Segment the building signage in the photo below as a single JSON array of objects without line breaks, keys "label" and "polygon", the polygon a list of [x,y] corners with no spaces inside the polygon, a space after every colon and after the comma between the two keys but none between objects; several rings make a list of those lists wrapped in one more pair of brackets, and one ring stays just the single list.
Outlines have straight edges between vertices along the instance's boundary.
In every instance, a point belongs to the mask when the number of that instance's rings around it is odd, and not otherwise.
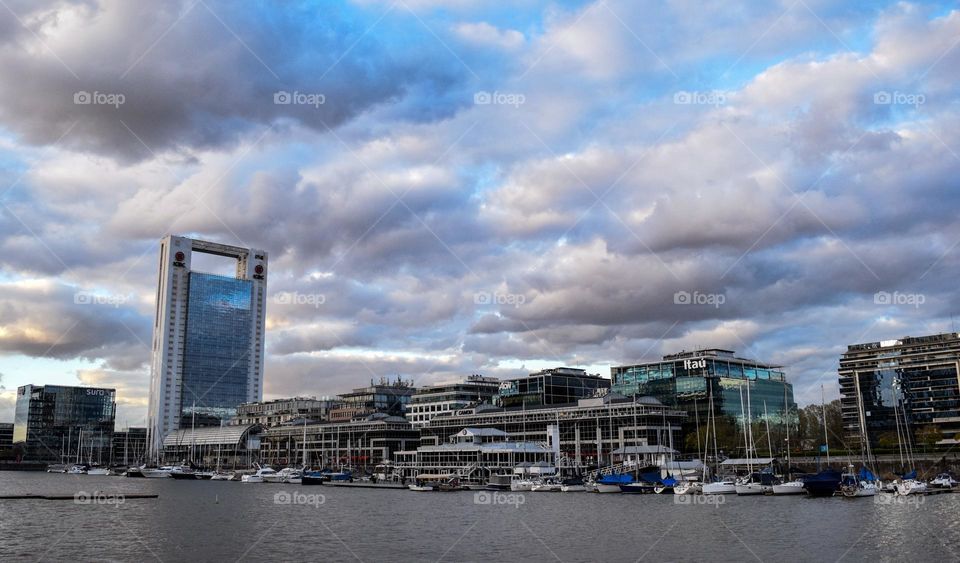
[{"label": "building signage", "polygon": [[706,368],[706,359],[692,360],[688,359],[683,361],[683,366],[685,370],[704,369]]}]

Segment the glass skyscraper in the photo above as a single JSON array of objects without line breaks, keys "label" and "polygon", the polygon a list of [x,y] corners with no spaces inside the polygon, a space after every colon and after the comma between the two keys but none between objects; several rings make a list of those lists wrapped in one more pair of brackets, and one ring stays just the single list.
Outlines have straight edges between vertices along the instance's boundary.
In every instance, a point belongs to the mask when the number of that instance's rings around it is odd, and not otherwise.
[{"label": "glass skyscraper", "polygon": [[[151,382],[148,412],[149,458],[154,460],[166,434],[185,426],[217,425],[220,421],[234,416],[238,405],[262,400],[263,379],[264,333],[266,306],[267,252],[175,236],[169,236],[161,241],[160,263],[152,347]],[[221,276],[192,270],[192,260],[195,253],[211,254],[236,260],[235,276]]]},{"label": "glass skyscraper", "polygon": [[181,396],[181,426],[200,421],[205,424],[229,418],[236,414],[236,407],[246,401],[248,395],[247,356],[250,352],[251,299],[252,281],[195,272],[191,272],[189,278],[189,292],[183,363],[183,392]]},{"label": "glass skyscraper", "polygon": [[69,463],[73,462],[110,464],[110,445],[114,429],[116,406],[116,394],[114,389],[49,385],[43,386],[26,385],[18,388],[16,404],[13,442],[23,448],[24,459],[28,461],[43,461],[53,463]]},{"label": "glass skyscraper", "polygon": [[794,424],[798,420],[792,385],[787,382],[781,367],[735,356],[732,350],[708,349],[664,356],[662,361],[610,368],[613,381],[612,391],[628,396],[637,395],[653,396],[666,405],[682,408],[689,413],[684,429],[691,430],[698,421],[702,425],[706,425],[712,396],[715,417],[724,417],[741,425],[748,418],[754,422],[768,421],[770,425]]}]

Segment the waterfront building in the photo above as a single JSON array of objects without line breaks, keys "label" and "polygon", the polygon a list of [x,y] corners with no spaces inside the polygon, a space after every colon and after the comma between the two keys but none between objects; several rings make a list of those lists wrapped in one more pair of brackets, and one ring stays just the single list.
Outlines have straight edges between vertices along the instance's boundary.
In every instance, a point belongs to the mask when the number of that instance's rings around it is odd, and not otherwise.
[{"label": "waterfront building", "polygon": [[628,398],[613,393],[600,397],[585,399],[563,405],[522,406],[506,408],[485,404],[433,417],[421,430],[421,446],[440,445],[465,428],[494,428],[507,433],[512,441],[529,442],[544,442],[551,426],[556,427],[558,450],[557,462],[561,467],[578,468],[612,464],[614,450],[632,446],[670,446],[680,443],[682,424],[686,417],[685,411],[667,407],[651,397]]},{"label": "waterfront building", "polygon": [[257,424],[267,427],[271,427],[280,425],[291,420],[306,418],[318,422],[328,419],[329,411],[337,405],[337,400],[329,397],[323,397],[319,399],[312,397],[295,397],[261,402],[245,403],[238,406],[237,413],[233,423],[242,425]]},{"label": "waterfront building", "polygon": [[42,386],[24,385],[17,389],[13,442],[22,449],[24,460],[57,463],[79,462],[108,464],[110,460],[110,445],[114,429],[116,406],[114,389],[49,385]]},{"label": "waterfront building", "polygon": [[841,357],[838,370],[843,424],[850,443],[861,443],[860,437],[864,429],[871,448],[876,447],[885,435],[905,444],[913,441],[922,429],[929,428],[939,444],[957,444],[960,425],[960,333],[944,333],[932,335],[849,345]]},{"label": "waterfront building", "polygon": [[110,458],[112,465],[125,466],[140,464],[146,461],[147,449],[147,427],[131,427],[124,430],[114,432],[111,447],[112,449]]},{"label": "waterfront building", "polygon": [[[306,466],[316,468],[349,468],[359,472],[369,472],[379,464],[391,460],[395,452],[413,449],[419,445],[419,433],[406,418],[380,413],[373,413],[361,419],[337,422],[315,423],[293,420],[282,425],[266,429],[262,437],[260,459],[276,467],[303,465],[304,449],[306,449]],[[306,442],[302,439],[306,432]]]},{"label": "waterfront building", "polygon": [[13,443],[14,423],[0,423],[0,451],[9,450],[13,448]]},{"label": "waterfront building", "polygon": [[491,402],[499,393],[500,379],[478,375],[471,375],[459,381],[438,383],[420,387],[412,396],[407,407],[406,418],[416,427],[425,425],[430,419],[439,414],[450,413],[469,406],[486,402]]},{"label": "waterfront building", "polygon": [[205,468],[227,470],[248,469],[260,459],[262,426],[254,424],[248,425],[227,425],[215,427],[182,428],[168,434],[164,440],[161,458],[164,463],[177,464],[186,461]]},{"label": "waterfront building", "polygon": [[492,475],[511,475],[524,468],[543,469],[543,474],[554,474],[556,464],[556,452],[544,441],[549,439],[549,432],[538,442],[511,441],[509,433],[493,428],[465,428],[441,444],[421,446],[415,450],[395,452],[392,468],[402,481],[412,481],[425,474],[444,481],[455,477],[463,484],[487,484]]},{"label": "waterfront building", "polygon": [[610,388],[611,383],[609,379],[589,374],[583,369],[564,367],[557,367],[530,374],[526,377],[501,382],[497,402],[502,408],[522,405],[531,406],[540,406],[570,404],[580,399],[592,397],[603,393]]},{"label": "waterfront building", "polygon": [[[185,425],[216,425],[233,417],[239,404],[262,400],[263,379],[264,330],[266,311],[267,252],[176,236],[168,236],[161,241],[159,274],[153,330],[148,419],[151,452],[156,451],[167,434]],[[209,254],[236,260],[235,276],[222,276],[192,270],[192,262],[195,253]]]},{"label": "waterfront building", "polygon": [[378,383],[371,380],[370,386],[355,389],[350,392],[338,395],[338,404],[329,410],[329,421],[342,422],[358,418],[363,418],[375,413],[381,413],[399,417],[403,417],[406,412],[406,408],[416,390],[412,381],[405,381],[399,377],[394,382],[382,377]]},{"label": "waterfront building", "polygon": [[767,421],[771,427],[782,428],[785,422],[793,424],[797,418],[793,387],[787,382],[782,367],[736,356],[734,351],[718,349],[707,349],[667,355],[659,361],[612,367],[613,391],[625,395],[645,395],[655,397],[664,404],[687,411],[685,432],[694,432],[697,424],[706,425],[712,397],[715,417],[725,417],[741,426],[748,417],[753,422]]}]

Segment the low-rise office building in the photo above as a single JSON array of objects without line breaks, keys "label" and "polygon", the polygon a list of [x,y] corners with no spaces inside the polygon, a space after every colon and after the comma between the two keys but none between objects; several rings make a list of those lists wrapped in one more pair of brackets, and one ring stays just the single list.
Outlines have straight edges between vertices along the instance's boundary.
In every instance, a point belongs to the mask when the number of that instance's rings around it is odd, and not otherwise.
[{"label": "low-rise office building", "polygon": [[406,418],[416,427],[425,425],[430,419],[439,414],[448,414],[463,408],[473,405],[491,401],[499,394],[500,379],[478,375],[471,375],[459,381],[440,383],[422,386],[413,394],[407,407]]},{"label": "low-rise office building", "polygon": [[131,427],[124,430],[114,432],[111,448],[111,464],[118,466],[129,466],[146,462],[147,450],[147,427]]},{"label": "low-rise office building", "polygon": [[782,367],[736,356],[734,351],[718,349],[707,349],[667,355],[659,361],[612,367],[613,391],[628,396],[652,396],[666,405],[685,410],[688,414],[684,432],[695,432],[697,421],[701,426],[707,423],[712,403],[714,416],[732,421],[740,425],[748,418],[754,422],[767,421],[772,430],[783,428],[785,423],[795,424],[797,418],[793,387],[787,381]]},{"label": "low-rise office building", "polygon": [[234,424],[245,425],[257,424],[267,427],[277,426],[294,419],[306,418],[318,421],[326,420],[329,415],[329,411],[337,405],[337,400],[329,397],[316,398],[312,397],[295,397],[274,400],[241,404],[237,409],[237,414],[233,422]]},{"label": "low-rise office building", "polygon": [[572,404],[505,408],[488,405],[481,405],[432,418],[427,425],[421,427],[421,446],[440,445],[465,428],[494,428],[506,433],[511,441],[544,443],[555,426],[558,439],[558,464],[562,467],[581,468],[612,464],[615,450],[631,446],[663,445],[669,447],[682,442],[682,424],[687,415],[684,411],[668,407],[649,397],[627,398],[613,393],[599,398],[582,399]]},{"label": "low-rise office building", "polygon": [[44,386],[26,385],[18,388],[15,412],[13,442],[22,448],[23,460],[56,463],[80,462],[106,464],[110,463],[110,446],[114,429],[116,406],[114,389],[49,385]]},{"label": "low-rise office building", "polygon": [[598,375],[588,374],[584,369],[564,367],[557,367],[530,374],[526,377],[502,381],[496,403],[505,408],[524,405],[529,407],[570,404],[582,399],[605,394],[610,387],[611,381]]},{"label": "low-rise office building", "polygon": [[337,395],[337,405],[330,409],[328,419],[333,422],[342,422],[357,418],[362,418],[375,413],[381,413],[399,417],[403,417],[406,412],[406,408],[416,390],[412,381],[406,381],[399,378],[392,382],[383,377],[377,384],[372,380],[370,386],[355,389],[350,392]]}]

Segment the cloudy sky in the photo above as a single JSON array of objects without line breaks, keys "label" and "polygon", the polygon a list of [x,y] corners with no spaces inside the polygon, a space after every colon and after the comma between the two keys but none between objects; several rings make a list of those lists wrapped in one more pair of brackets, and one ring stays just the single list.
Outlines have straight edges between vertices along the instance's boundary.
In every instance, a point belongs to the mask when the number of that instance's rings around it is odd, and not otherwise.
[{"label": "cloudy sky", "polygon": [[159,238],[170,232],[270,251],[266,397],[334,394],[383,376],[403,375],[420,383],[474,373],[514,377],[545,366],[576,365],[607,376],[610,367],[695,347],[723,347],[786,367],[801,404],[836,395],[836,365],[846,344],[953,330],[960,255],[960,91],[960,13],[953,2],[640,0],[483,2],[479,0],[360,0],[322,3],[270,2],[83,0],[2,0],[0,9],[0,420],[11,420],[15,388],[26,383],[101,384],[119,389],[119,426],[144,423]]}]

